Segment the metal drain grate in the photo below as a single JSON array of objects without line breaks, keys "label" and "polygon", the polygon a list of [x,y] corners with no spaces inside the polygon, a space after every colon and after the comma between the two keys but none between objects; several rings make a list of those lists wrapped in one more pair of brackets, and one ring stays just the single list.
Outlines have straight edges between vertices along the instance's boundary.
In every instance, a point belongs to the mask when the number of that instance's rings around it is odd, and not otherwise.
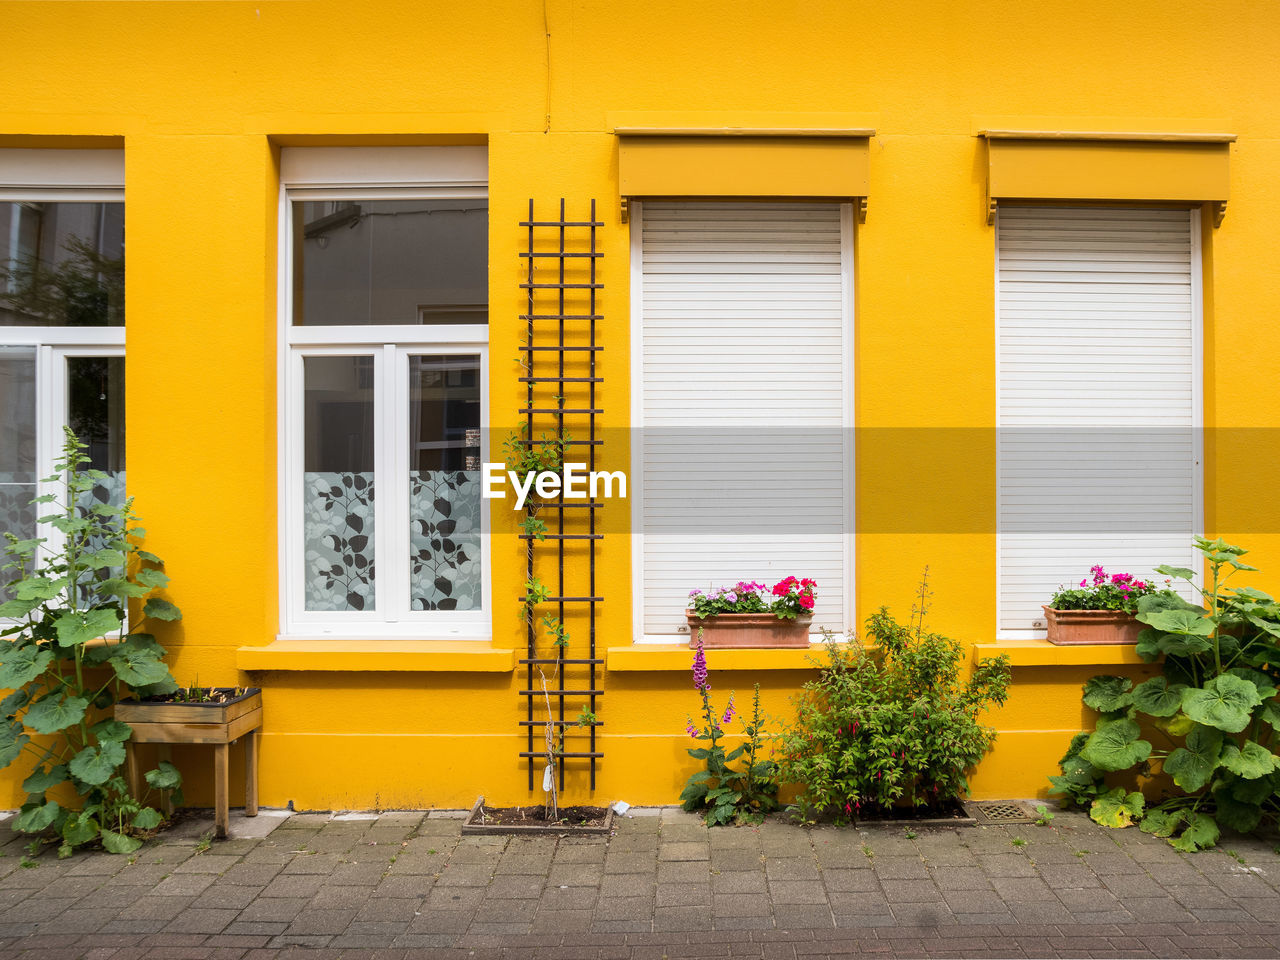
[{"label": "metal drain grate", "polygon": [[969,808],[977,811],[980,820],[993,824],[1011,824],[1034,823],[1038,815],[1031,809],[1029,805],[1018,801],[986,801],[969,804]]}]

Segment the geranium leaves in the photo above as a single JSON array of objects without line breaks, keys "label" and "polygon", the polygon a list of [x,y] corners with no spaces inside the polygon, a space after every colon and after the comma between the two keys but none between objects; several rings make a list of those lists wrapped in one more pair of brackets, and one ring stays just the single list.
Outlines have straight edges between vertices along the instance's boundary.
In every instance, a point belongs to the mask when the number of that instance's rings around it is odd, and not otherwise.
[{"label": "geranium leaves", "polygon": [[1189,688],[1183,694],[1182,711],[1198,723],[1212,726],[1229,733],[1240,733],[1249,723],[1253,709],[1263,703],[1253,682],[1228,674],[1223,674],[1207,681],[1202,688]]},{"label": "geranium leaves", "polygon": [[1180,836],[1170,840],[1171,845],[1184,852],[1193,852],[1213,846],[1221,833],[1215,820],[1206,814],[1185,812],[1182,819],[1188,824]]},{"label": "geranium leaves", "polygon": [[1139,738],[1140,728],[1135,721],[1121,718],[1095,730],[1081,751],[1080,756],[1100,771],[1124,770],[1146,760],[1152,749],[1151,743]]}]

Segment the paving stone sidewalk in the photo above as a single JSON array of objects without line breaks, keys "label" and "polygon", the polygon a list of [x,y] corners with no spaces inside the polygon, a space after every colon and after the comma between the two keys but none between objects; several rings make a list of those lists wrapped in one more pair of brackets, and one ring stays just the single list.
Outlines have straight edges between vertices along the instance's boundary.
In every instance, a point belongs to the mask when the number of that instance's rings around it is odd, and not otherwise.
[{"label": "paving stone sidewalk", "polygon": [[211,958],[234,960],[365,958],[554,958],[591,960],[702,957],[809,958],[872,954],[888,957],[1280,957],[1280,857],[1272,840],[1229,839],[1216,851],[1187,856],[1136,830],[1104,831],[1079,814],[1059,813],[1052,824],[908,830],[901,827],[801,828],[779,821],[757,827],[709,829],[679,809],[662,808],[619,819],[612,838],[462,837],[458,814],[439,811],[362,815],[298,814],[237,821],[233,831],[261,834],[208,844],[213,821],[194,820],[130,857],[85,852],[59,862],[50,850],[32,861],[23,855],[24,840],[0,825],[0,957],[105,960]]}]

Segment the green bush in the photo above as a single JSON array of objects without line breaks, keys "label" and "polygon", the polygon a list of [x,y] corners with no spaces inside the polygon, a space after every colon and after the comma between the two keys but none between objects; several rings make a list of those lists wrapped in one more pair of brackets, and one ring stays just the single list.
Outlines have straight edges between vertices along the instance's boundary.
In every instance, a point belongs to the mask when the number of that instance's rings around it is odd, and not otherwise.
[{"label": "green bush", "polygon": [[781,780],[799,785],[795,813],[806,821],[818,812],[833,812],[838,823],[881,814],[896,806],[936,806],[964,795],[968,790],[967,775],[995,741],[995,730],[979,722],[980,713],[1005,701],[1010,675],[1008,657],[981,660],[967,680],[960,675],[968,650],[960,642],[925,630],[928,591],[927,572],[909,625],[899,624],[884,607],[867,620],[867,631],[876,648],[867,652],[853,633],[845,645],[826,634],[826,661],[817,679],[806,683],[796,699],[797,719],[776,741]]},{"label": "green bush", "polygon": [[[62,482],[64,495],[60,503],[53,494],[36,499],[55,511],[40,519],[58,532],[57,543],[20,539],[7,532],[2,592],[12,598],[0,605],[0,619],[17,621],[0,632],[0,688],[13,689],[0,705],[0,768],[8,767],[23,755],[33,768],[22,784],[28,795],[13,826],[23,833],[56,837],[62,857],[75,847],[98,839],[109,852],[129,853],[142,843],[134,834],[158,826],[162,815],[130,795],[119,771],[132,728],[109,717],[110,707],[124,695],[145,696],[178,689],[163,660],[164,651],[152,636],[138,630],[147,620],[179,620],[181,615],[176,606],[154,595],[169,583],[159,558],[137,547],[145,532],[133,525],[132,500],[121,506],[92,502],[92,489],[106,474],[85,468],[84,447],[68,429],[58,473],[45,482]],[[163,763],[145,776],[154,789],[175,790],[182,780],[172,764]],[[131,599],[140,604],[140,613],[126,627],[124,610]],[[66,803],[68,793],[79,802]]]},{"label": "green bush", "polygon": [[[1210,567],[1209,584],[1198,590],[1203,606],[1163,594],[1141,598],[1136,619],[1148,625],[1139,636],[1136,651],[1147,663],[1163,658],[1162,674],[1135,686],[1127,677],[1097,676],[1085,684],[1083,702],[1100,713],[1094,730],[1077,736],[1062,763],[1063,775],[1051,778],[1054,791],[1089,807],[1091,817],[1100,824],[1120,828],[1139,821],[1142,831],[1165,838],[1180,850],[1191,851],[1216,844],[1222,825],[1245,833],[1280,817],[1280,758],[1275,755],[1280,727],[1280,706],[1276,699],[1280,651],[1280,605],[1270,595],[1250,587],[1230,587],[1227,582],[1239,572],[1256,570],[1238,559],[1248,551],[1220,540],[1196,539],[1196,546]],[[1134,775],[1149,776],[1159,767],[1175,787],[1151,804],[1135,787]],[[1195,574],[1191,569],[1162,566],[1156,572],[1194,584]],[[1106,775],[1127,771],[1126,784],[1107,788]],[[1159,747],[1143,736],[1153,732],[1159,740]]]}]

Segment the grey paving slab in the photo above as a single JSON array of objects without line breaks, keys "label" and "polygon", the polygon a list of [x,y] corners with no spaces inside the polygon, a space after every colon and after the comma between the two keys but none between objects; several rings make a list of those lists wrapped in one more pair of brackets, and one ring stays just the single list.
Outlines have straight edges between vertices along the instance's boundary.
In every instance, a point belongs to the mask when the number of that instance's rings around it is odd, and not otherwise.
[{"label": "grey paving slab", "polygon": [[1051,828],[944,829],[907,835],[901,827],[801,828],[779,820],[753,827],[710,830],[681,811],[620,819],[614,838],[460,838],[456,819],[405,813],[334,818],[317,813],[280,820],[268,837],[235,839],[199,852],[194,829],[146,847],[135,861],[93,853],[62,861],[42,856],[34,869],[0,869],[0,956],[121,960],[139,957],[273,960],[277,957],[406,959],[410,956],[494,958],[671,958],[717,955],[792,958],[867,954],[893,957],[1280,956],[1280,856],[1263,840],[1233,837],[1230,848],[1190,857],[1135,831],[1104,832],[1076,814],[1060,814]]}]

